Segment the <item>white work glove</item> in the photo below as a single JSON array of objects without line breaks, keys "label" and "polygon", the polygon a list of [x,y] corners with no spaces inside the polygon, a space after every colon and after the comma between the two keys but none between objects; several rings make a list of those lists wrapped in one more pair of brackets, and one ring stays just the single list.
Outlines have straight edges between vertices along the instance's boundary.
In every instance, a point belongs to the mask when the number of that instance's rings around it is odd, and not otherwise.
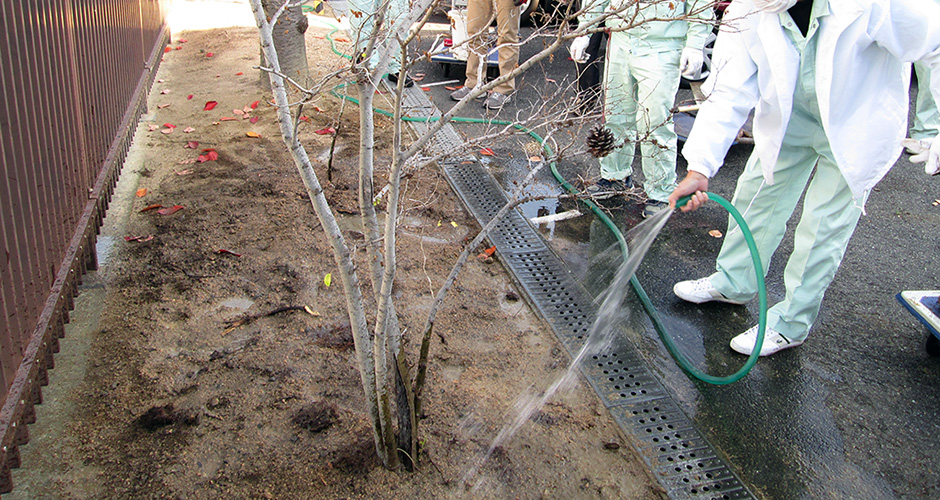
[{"label": "white work glove", "polygon": [[680,56],[679,69],[682,76],[688,79],[698,79],[701,75],[701,70],[704,63],[704,55],[702,50],[687,47],[683,49]]},{"label": "white work glove", "polygon": [[759,10],[771,13],[778,14],[787,10],[796,4],[798,0],[753,0],[755,7]]},{"label": "white work glove", "polygon": [[913,163],[925,163],[924,169],[926,174],[931,175],[937,175],[940,171],[940,140],[924,140],[904,139],[901,144],[913,154],[909,160]]},{"label": "white work glove", "polygon": [[573,60],[578,63],[586,63],[590,56],[586,51],[590,41],[590,35],[584,35],[576,38],[572,41],[569,50]]}]

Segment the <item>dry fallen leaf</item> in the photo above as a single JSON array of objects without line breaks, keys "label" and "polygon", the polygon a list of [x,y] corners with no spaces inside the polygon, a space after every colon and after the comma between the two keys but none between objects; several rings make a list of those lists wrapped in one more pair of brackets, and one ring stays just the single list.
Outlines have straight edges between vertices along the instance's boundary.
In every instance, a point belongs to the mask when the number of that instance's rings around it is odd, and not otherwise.
[{"label": "dry fallen leaf", "polygon": [[145,237],[146,236],[128,236],[124,237],[125,241],[132,242],[145,242],[150,241],[154,239],[154,237],[152,234]]},{"label": "dry fallen leaf", "polygon": [[495,156],[495,152],[492,149],[488,148],[483,148],[479,151],[481,155],[490,156]]},{"label": "dry fallen leaf", "polygon": [[174,205],[174,206],[157,210],[156,214],[163,215],[171,215],[184,208],[183,206],[179,205]]},{"label": "dry fallen leaf", "polygon": [[197,130],[192,127],[188,127],[183,130],[184,133],[191,133],[195,131],[195,130]]},{"label": "dry fallen leaf", "polygon": [[529,157],[529,160],[533,162],[540,162],[542,161],[542,157],[538,156],[533,156]]},{"label": "dry fallen leaf", "polygon": [[193,149],[197,149],[200,142],[196,141],[188,141],[184,147],[185,148]]},{"label": "dry fallen leaf", "polygon": [[326,128],[315,131],[315,133],[319,135],[324,135],[333,134],[337,131],[332,127],[326,127]]},{"label": "dry fallen leaf", "polygon": [[494,253],[496,248],[495,245],[488,248],[483,251],[483,252],[478,255],[478,258],[482,260],[491,257]]},{"label": "dry fallen leaf", "polygon": [[206,111],[214,109],[218,103],[217,101],[207,101],[204,107],[205,112]]},{"label": "dry fallen leaf", "polygon": [[237,115],[243,115],[245,112],[240,109],[233,109],[233,113]]},{"label": "dry fallen leaf", "polygon": [[232,117],[222,117],[218,120],[223,121],[233,121],[237,120],[236,118]]},{"label": "dry fallen leaf", "polygon": [[160,94],[166,95],[164,94],[168,94],[172,91],[169,89],[165,89],[160,92]]},{"label": "dry fallen leaf", "polygon": [[[175,174],[179,176],[188,175],[194,172],[193,171],[192,169],[185,169],[185,170],[174,172]],[[190,162],[194,162],[194,160],[190,160]]]},{"label": "dry fallen leaf", "polygon": [[146,195],[147,193],[147,188],[141,188],[136,191],[136,196],[138,197],[142,197]]},{"label": "dry fallen leaf", "polygon": [[193,99],[194,95],[191,94],[187,96],[187,100],[189,100]]},{"label": "dry fallen leaf", "polygon": [[249,119],[249,122],[253,124],[258,122],[259,121],[259,117],[255,116]]},{"label": "dry fallen leaf", "polygon": [[715,238],[720,238],[723,236],[721,231],[719,230],[712,230],[708,232],[709,235]]},{"label": "dry fallen leaf", "polygon": [[258,104],[259,106],[260,101],[254,101],[254,102],[250,104],[250,108],[253,109],[257,108]]},{"label": "dry fallen leaf", "polygon": [[156,209],[163,208],[163,206],[159,204],[152,204],[140,210],[140,212],[145,212]]},{"label": "dry fallen leaf", "polygon": [[158,109],[162,109],[170,106],[172,104],[162,104],[157,106]]},{"label": "dry fallen leaf", "polygon": [[154,124],[150,124],[148,127],[149,131],[154,131],[159,129],[159,126]]},{"label": "dry fallen leaf", "polygon": [[250,131],[249,131],[245,133],[248,137],[257,138],[261,138],[261,135],[256,132]]}]

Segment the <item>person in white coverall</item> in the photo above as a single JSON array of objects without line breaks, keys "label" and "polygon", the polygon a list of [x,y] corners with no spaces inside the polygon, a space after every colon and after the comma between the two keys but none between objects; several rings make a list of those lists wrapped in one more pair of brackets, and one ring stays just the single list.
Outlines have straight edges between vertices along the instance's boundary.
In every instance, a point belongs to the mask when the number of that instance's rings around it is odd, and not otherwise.
[{"label": "person in white coverall", "polygon": [[[375,49],[367,63],[368,69],[374,69],[380,62],[384,46],[390,49],[390,56],[386,72],[389,80],[397,84],[401,75],[402,59],[402,53],[399,43],[391,34],[399,32],[403,39],[407,34],[407,30],[401,26],[409,12],[409,0],[389,0],[387,5],[381,0],[349,0],[348,5],[350,10],[349,19],[352,31],[351,35],[356,46],[356,54],[361,55],[368,46],[370,37],[375,29],[376,12],[385,7],[385,15],[382,25],[383,36],[375,42]],[[413,87],[413,80],[405,74],[405,87]]]},{"label": "person in white coverall", "polygon": [[[940,100],[940,3],[917,0],[734,0],[726,11],[713,56],[713,70],[704,87],[708,100],[702,105],[682,154],[688,161],[688,173],[668,199],[673,208],[680,197],[693,195],[682,211],[698,209],[707,199],[708,178],[717,173],[728,149],[752,108],[756,108],[753,124],[755,148],[738,181],[733,202],[753,232],[766,275],[770,260],[785,233],[787,224],[805,189],[802,215],[795,231],[794,248],[785,268],[785,298],[769,309],[766,335],[759,354],[768,355],[802,344],[816,319],[824,294],[840,263],[870,191],[897,161],[907,129],[911,61],[922,61],[931,71],[932,79],[922,85]],[[715,301],[743,304],[756,296],[755,273],[745,241],[732,220],[717,259],[717,272],[705,278],[675,284],[676,296],[695,303]],[[750,355],[756,344],[757,326],[731,340],[733,350]],[[928,174],[940,170],[940,141],[935,141],[926,156]]]},{"label": "person in white coverall", "polygon": [[[645,191],[649,199],[644,210],[644,218],[665,209],[667,198],[676,185],[677,136],[670,116],[680,79],[680,73],[697,74],[702,68],[706,38],[713,28],[714,13],[709,1],[702,0],[682,0],[630,3],[619,0],[586,0],[593,2],[579,18],[581,26],[605,13],[616,12],[605,21],[610,34],[605,61],[604,84],[604,110],[607,126],[613,132],[616,145],[626,139],[630,142],[600,159],[601,179],[587,190],[599,198],[610,196],[603,194],[632,187],[632,166],[635,150],[634,140],[640,138]],[[587,61],[589,54],[585,53],[591,36],[587,35],[573,39],[570,49],[572,57],[577,63]]]}]

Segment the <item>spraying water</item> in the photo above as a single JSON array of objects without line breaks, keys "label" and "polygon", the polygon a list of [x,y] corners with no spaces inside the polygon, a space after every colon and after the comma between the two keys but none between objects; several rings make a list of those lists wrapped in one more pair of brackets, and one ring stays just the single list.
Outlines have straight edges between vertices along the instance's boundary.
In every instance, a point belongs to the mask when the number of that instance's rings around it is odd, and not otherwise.
[{"label": "spraying water", "polygon": [[[616,330],[615,326],[619,321],[623,321],[624,313],[629,320],[629,311],[623,311],[622,306],[630,281],[653,242],[673,212],[666,209],[632,228],[624,237],[628,248],[628,257],[619,266],[611,282],[598,299],[600,305],[597,312],[597,317],[590,330],[584,345],[571,362],[567,370],[552,383],[541,395],[526,391],[517,398],[510,413],[512,417],[499,432],[486,451],[475,460],[471,468],[464,476],[464,483],[472,482],[480,468],[492,455],[495,450],[506,442],[543,406],[555,395],[561,391],[566,391],[574,387],[580,365],[584,360],[602,352],[608,348]],[[482,485],[482,479],[472,486],[474,491]]]}]

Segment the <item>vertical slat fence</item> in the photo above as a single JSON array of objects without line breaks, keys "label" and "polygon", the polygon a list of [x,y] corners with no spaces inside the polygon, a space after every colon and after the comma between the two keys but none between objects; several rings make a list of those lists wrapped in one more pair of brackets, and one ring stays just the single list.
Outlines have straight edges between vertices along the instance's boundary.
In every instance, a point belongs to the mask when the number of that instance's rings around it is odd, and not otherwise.
[{"label": "vertical slat fence", "polygon": [[28,424],[35,421],[34,405],[42,403],[41,388],[47,381],[83,273],[96,267],[95,240],[127,152],[169,36],[165,18],[169,0],[3,0],[0,4],[0,404],[0,494],[13,490],[11,470],[20,466],[19,447],[29,441]]}]

